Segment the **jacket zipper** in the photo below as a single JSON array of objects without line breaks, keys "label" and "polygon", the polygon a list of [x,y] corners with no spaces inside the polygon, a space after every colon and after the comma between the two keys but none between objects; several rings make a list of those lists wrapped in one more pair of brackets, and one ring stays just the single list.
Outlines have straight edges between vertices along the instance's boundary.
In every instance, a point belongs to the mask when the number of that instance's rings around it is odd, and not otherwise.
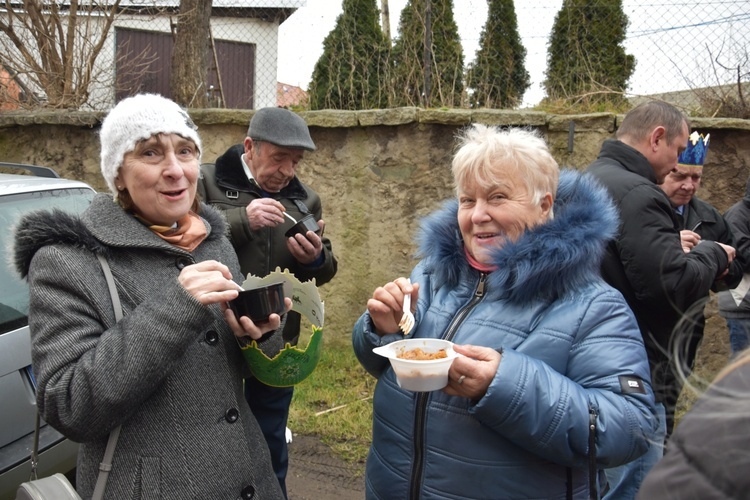
[{"label": "jacket zipper", "polygon": [[589,424],[588,455],[589,489],[589,498],[592,500],[599,500],[599,490],[597,482],[597,475],[598,475],[596,459],[596,436],[598,412],[593,407],[589,407]]},{"label": "jacket zipper", "polygon": [[[424,420],[427,404],[429,397],[429,393],[425,392],[420,392],[417,396],[415,404],[414,436],[415,454],[413,458],[413,464],[410,483],[411,487],[409,498],[413,500],[419,500],[423,473],[423,464],[425,451]],[[483,299],[485,291],[486,273],[480,273],[480,278],[474,293],[470,301],[457,312],[447,329],[443,333],[441,339],[450,340],[454,337],[457,330],[466,317],[477,304]]]}]

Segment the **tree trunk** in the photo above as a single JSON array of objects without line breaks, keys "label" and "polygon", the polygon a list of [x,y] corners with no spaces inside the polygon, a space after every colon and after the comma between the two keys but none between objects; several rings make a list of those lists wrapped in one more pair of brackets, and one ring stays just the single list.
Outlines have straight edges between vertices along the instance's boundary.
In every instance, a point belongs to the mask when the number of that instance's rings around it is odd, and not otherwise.
[{"label": "tree trunk", "polygon": [[211,0],[180,0],[180,11],[176,27],[174,48],[172,56],[170,88],[173,100],[182,106],[201,108],[207,106],[207,84],[211,6]]},{"label": "tree trunk", "polygon": [[387,42],[389,47],[391,43],[390,26],[389,0],[381,0],[381,19],[382,29]]}]

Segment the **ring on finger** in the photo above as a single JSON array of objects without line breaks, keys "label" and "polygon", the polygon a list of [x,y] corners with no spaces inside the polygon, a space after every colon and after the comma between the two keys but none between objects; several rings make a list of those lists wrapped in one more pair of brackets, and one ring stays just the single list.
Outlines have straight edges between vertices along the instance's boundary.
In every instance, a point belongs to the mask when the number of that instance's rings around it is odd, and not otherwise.
[{"label": "ring on finger", "polygon": [[458,378],[457,383],[457,384],[461,385],[465,379],[466,377],[466,375],[462,375]]}]

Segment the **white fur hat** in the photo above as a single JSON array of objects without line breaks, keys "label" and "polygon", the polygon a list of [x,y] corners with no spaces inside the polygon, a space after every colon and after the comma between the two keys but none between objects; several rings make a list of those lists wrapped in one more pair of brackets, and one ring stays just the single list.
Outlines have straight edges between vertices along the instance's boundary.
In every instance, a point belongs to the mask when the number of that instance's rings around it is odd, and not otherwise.
[{"label": "white fur hat", "polygon": [[101,153],[101,172],[110,190],[117,195],[115,180],[126,153],[133,151],[137,143],[157,134],[176,134],[193,141],[197,145],[199,162],[202,145],[195,125],[185,110],[173,101],[156,94],[140,94],[120,101],[110,112],[103,121],[100,133]]}]

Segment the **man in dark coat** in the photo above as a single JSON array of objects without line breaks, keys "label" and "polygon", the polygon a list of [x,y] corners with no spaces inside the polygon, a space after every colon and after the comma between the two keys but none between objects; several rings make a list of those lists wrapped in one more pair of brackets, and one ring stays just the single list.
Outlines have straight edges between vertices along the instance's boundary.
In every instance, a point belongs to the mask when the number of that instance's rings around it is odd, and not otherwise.
[{"label": "man in dark coat", "polygon": [[724,216],[732,229],[736,241],[737,257],[744,265],[743,269],[745,273],[739,283],[732,289],[719,292],[719,314],[726,319],[729,331],[730,346],[732,357],[748,347],[750,340],[750,179],[747,180],[745,193],[743,198],[728,209]]},{"label": "man in dark coat", "polygon": [[[671,205],[677,214],[683,251],[689,252],[703,240],[723,243],[736,248],[735,239],[728,223],[713,206],[694,195],[701,185],[703,169],[709,138],[700,136],[697,132],[693,132],[674,170],[667,175],[664,182],[660,186],[669,199]],[[704,307],[709,298],[708,294],[692,305],[673,330],[673,377],[670,385],[665,388],[666,393],[663,401],[665,406],[667,422],[667,438],[671,435],[674,424],[674,412],[683,384],[684,377],[688,376],[692,371],[698,347],[703,337],[705,324]],[[715,282],[711,289],[717,291],[732,288],[741,280],[743,271],[738,254],[724,276]]]},{"label": "man in dark coat", "polygon": [[[203,200],[224,212],[230,227],[230,236],[244,275],[266,276],[277,268],[288,269],[300,282],[315,279],[318,286],[330,282],[337,270],[337,261],[333,254],[330,240],[323,235],[324,225],[320,196],[297,178],[296,170],[306,151],[316,150],[307,126],[299,115],[283,108],[262,108],[253,114],[244,143],[233,146],[217,159],[215,164],[202,164],[198,190]],[[293,391],[292,387],[275,388],[265,385],[254,378],[245,379],[245,396],[259,423],[268,443],[274,469],[284,492],[288,461],[286,426]],[[288,217],[298,220],[311,213],[321,229],[319,235],[311,231],[290,238],[284,234],[293,224]],[[283,331],[284,342],[296,345],[300,332],[300,315],[292,310],[287,315]]]},{"label": "man in dark coat", "polygon": [[676,166],[679,154],[686,148],[689,132],[688,119],[675,108],[665,103],[653,101],[638,106],[628,113],[618,128],[616,139],[605,141],[598,158],[586,169],[607,188],[620,211],[621,218],[618,237],[609,244],[602,266],[603,278],[622,293],[635,314],[648,353],[657,405],[660,433],[648,452],[634,462],[606,471],[610,485],[609,498],[625,499],[634,497],[644,476],[664,452],[661,443],[666,435],[666,417],[663,402],[667,387],[671,385],[670,353],[673,328],[684,312],[700,298],[705,297],[716,279],[723,274],[734,257],[734,249],[730,246],[706,240],[688,253],[683,252],[679,231],[680,225],[667,197],[658,186]]}]

